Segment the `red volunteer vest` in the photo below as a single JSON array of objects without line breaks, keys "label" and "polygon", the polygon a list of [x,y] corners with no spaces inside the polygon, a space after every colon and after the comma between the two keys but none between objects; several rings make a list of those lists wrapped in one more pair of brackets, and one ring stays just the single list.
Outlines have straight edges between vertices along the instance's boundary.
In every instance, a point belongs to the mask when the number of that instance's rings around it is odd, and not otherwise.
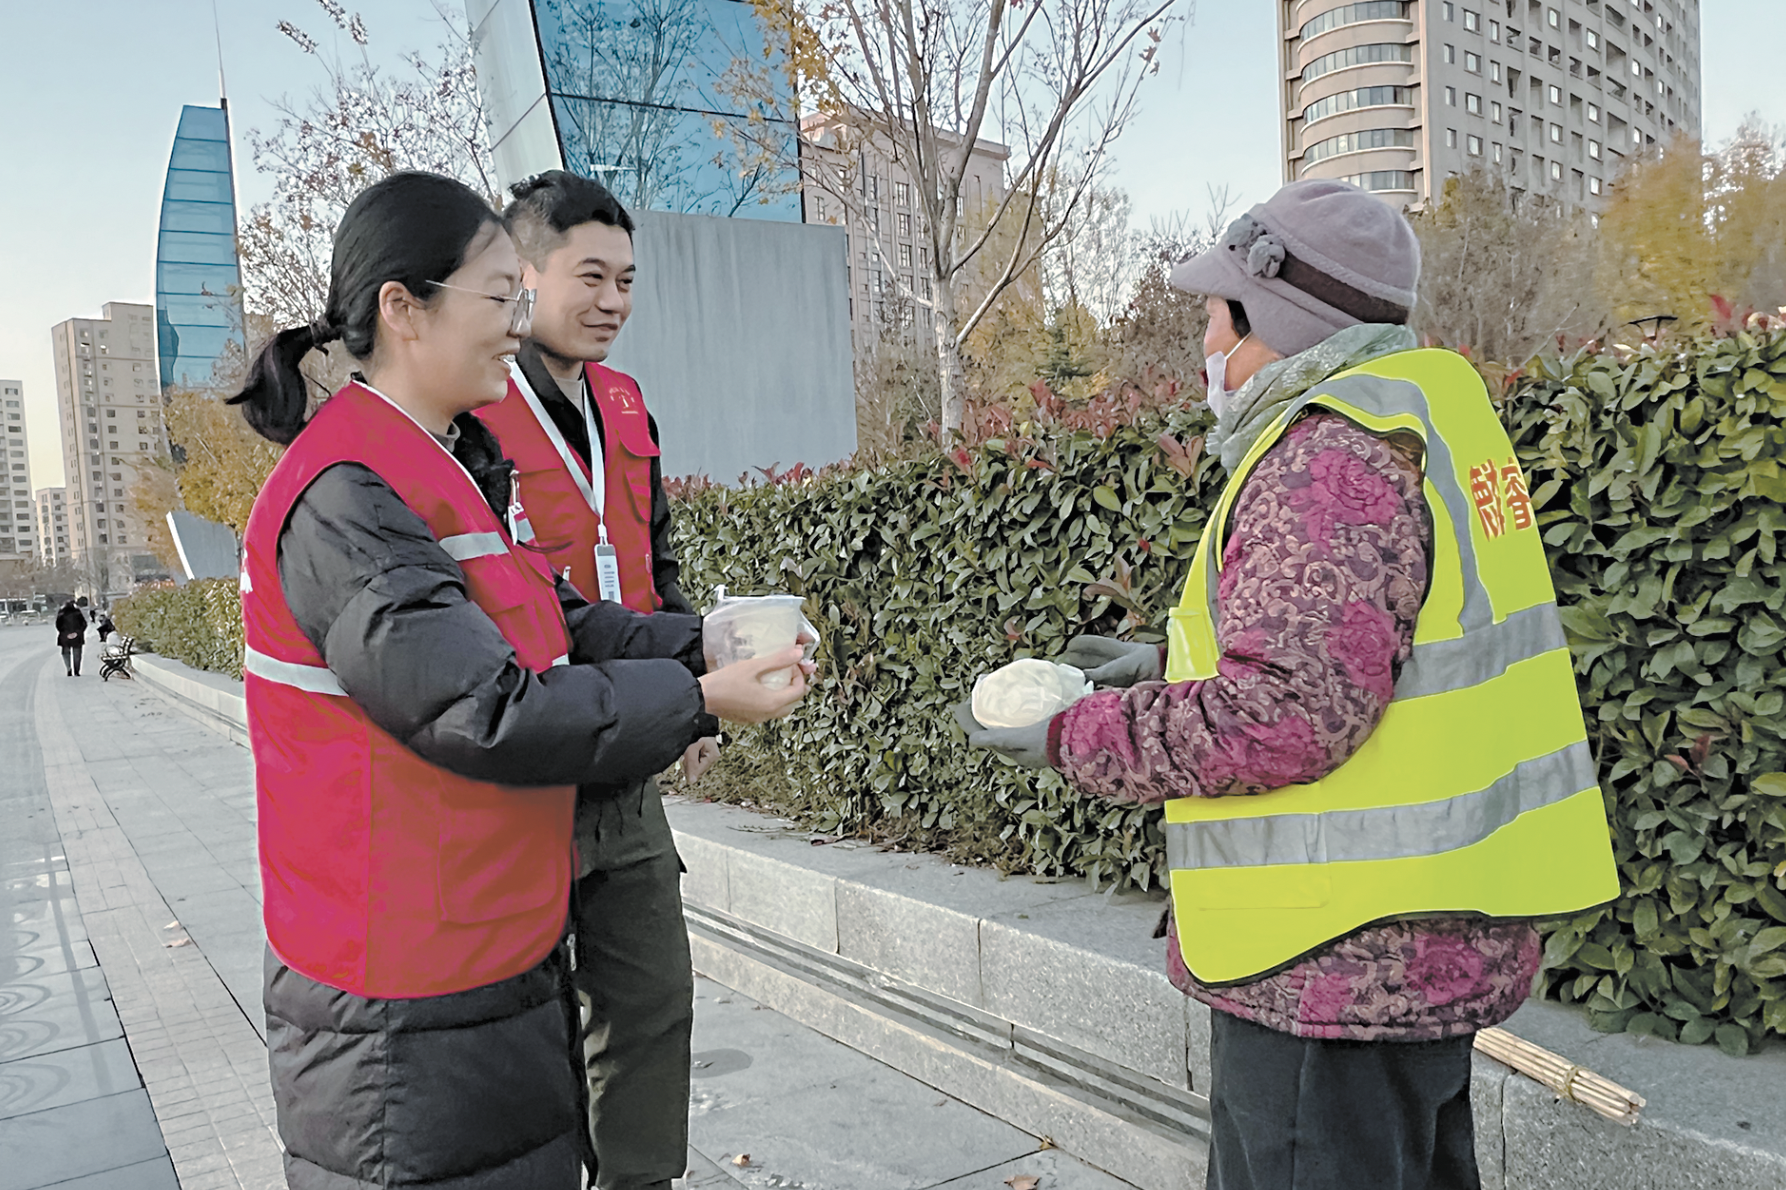
[{"label": "red volunteer vest", "polygon": [[567,661],[568,642],[561,611],[543,563],[513,543],[464,469],[408,415],[362,385],[349,384],[324,405],[281,459],[259,494],[247,525],[243,579],[246,702],[256,771],[265,921],[269,944],[288,966],[314,980],[365,997],[416,997],[463,991],[522,973],[542,961],[561,936],[572,874],[573,787],[511,788],[460,777],[423,760],[373,723],[340,687],[286,606],[277,570],[277,541],[296,501],[324,469],[341,461],[366,465],[390,485],[461,565],[471,597],[497,625],[523,665],[538,672]]},{"label": "red volunteer vest", "polygon": [[[650,433],[648,416],[638,384],[629,376],[594,362],[585,366],[604,437],[605,519],[609,542],[616,550],[623,604],[649,614],[661,607],[653,576],[651,544],[651,462],[660,452]],[[603,521],[586,500],[549,435],[512,379],[507,398],[476,413],[498,437],[504,454],[516,465],[520,496],[536,541],[558,574],[568,569],[571,582],[591,602],[600,597],[593,556]],[[587,484],[591,472],[573,450],[570,457]]]}]

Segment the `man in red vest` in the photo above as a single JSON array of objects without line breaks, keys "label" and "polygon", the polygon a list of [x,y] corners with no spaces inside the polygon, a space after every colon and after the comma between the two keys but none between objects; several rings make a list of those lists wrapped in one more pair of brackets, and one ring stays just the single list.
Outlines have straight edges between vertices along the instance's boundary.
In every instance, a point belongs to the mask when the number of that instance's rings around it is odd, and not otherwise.
[{"label": "man in red vest", "polygon": [[[694,611],[677,584],[679,567],[670,542],[670,512],[662,486],[656,427],[634,379],[602,364],[631,311],[634,270],[631,216],[600,183],[562,171],[549,171],[513,186],[514,201],[504,213],[524,261],[524,285],[537,290],[531,337],[517,355],[506,400],[478,412],[515,465],[512,517],[517,539],[528,540],[590,600],[609,599],[641,611]],[[693,983],[679,884],[681,865],[654,781],[623,787],[581,787],[575,825],[581,867],[574,891],[576,984],[585,1004],[589,1116],[599,1190],[666,1190],[686,1169]],[[683,761],[692,778],[711,760],[718,743],[706,739],[690,748]]]}]

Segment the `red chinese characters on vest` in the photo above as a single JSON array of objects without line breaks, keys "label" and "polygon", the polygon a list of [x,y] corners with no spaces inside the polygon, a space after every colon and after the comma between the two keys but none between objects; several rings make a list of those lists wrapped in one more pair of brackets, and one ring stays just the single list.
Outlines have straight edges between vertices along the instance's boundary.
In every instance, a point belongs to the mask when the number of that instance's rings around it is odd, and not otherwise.
[{"label": "red chinese characters on vest", "polygon": [[550,576],[537,558],[512,543],[469,475],[420,425],[378,393],[352,383],[324,404],[277,465],[256,500],[245,535],[243,590],[246,701],[257,779],[260,849],[267,940],[286,965],[312,979],[363,997],[413,997],[462,991],[517,975],[542,961],[562,935],[572,868],[573,787],[506,787],[457,776],[422,759],[377,726],[340,687],[286,605],[277,569],[277,541],[296,501],[322,471],[336,463],[358,463],[376,472],[422,520],[464,571],[468,592],[515,649],[519,663],[538,672],[567,661],[568,639]]},{"label": "red chinese characters on vest", "polygon": [[544,423],[518,386],[526,382],[516,369],[505,400],[476,413],[499,439],[503,453],[516,465],[520,498],[535,536],[534,543],[560,575],[568,570],[570,581],[587,600],[600,598],[594,556],[603,525],[617,556],[622,604],[648,614],[661,607],[653,575],[651,529],[651,463],[659,454],[640,389],[630,376],[592,362],[585,369],[602,429],[605,507],[600,517],[583,490],[591,482],[590,469],[568,446],[561,452],[556,427]]}]

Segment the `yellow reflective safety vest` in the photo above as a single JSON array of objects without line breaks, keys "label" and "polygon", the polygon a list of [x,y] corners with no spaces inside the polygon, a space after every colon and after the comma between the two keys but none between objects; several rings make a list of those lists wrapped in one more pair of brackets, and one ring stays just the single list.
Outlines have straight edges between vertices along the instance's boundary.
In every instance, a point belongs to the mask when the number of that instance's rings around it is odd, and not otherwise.
[{"label": "yellow reflective safety vest", "polygon": [[1262,456],[1306,409],[1331,409],[1378,435],[1406,430],[1425,442],[1424,493],[1435,533],[1429,591],[1416,623],[1413,647],[1380,723],[1357,752],[1325,779],[1252,796],[1178,798],[1167,802],[1165,829],[1176,923],[1185,965],[1206,987],[1251,982],[1375,921],[1460,912],[1507,918],[1561,915],[1603,903],[1620,893],[1606,817],[1549,571],[1523,473],[1477,373],[1460,355],[1443,350],[1413,350],[1380,357],[1321,382],[1298,399],[1255,441],[1220,497],[1170,625],[1167,681],[1209,678],[1219,671],[1217,588],[1226,526],[1237,495]]}]

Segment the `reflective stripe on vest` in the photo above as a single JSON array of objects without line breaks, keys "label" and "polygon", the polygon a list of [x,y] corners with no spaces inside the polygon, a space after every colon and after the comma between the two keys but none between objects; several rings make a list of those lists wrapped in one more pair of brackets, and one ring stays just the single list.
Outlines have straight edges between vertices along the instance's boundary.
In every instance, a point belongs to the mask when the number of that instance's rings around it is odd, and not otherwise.
[{"label": "reflective stripe on vest", "polygon": [[1518,763],[1513,770],[1484,789],[1435,802],[1372,809],[1173,823],[1167,827],[1168,860],[1170,868],[1185,869],[1352,862],[1436,855],[1477,844],[1525,812],[1542,808],[1574,795],[1570,787],[1582,769],[1592,770],[1592,753],[1583,739],[1541,757]]},{"label": "reflective stripe on vest", "polygon": [[262,679],[316,694],[346,697],[346,693],[331,670],[323,666],[314,666],[277,659],[250,647],[244,647],[244,671]]},{"label": "reflective stripe on vest", "polygon": [[439,544],[444,551],[456,561],[463,562],[477,558],[508,555],[509,548],[501,534],[493,532],[480,532],[453,535],[440,539]]},{"label": "reflective stripe on vest", "polygon": [[1425,444],[1424,494],[1434,529],[1432,574],[1412,643],[1381,722],[1349,760],[1327,778],[1250,797],[1179,798],[1167,802],[1164,828],[1181,949],[1192,974],[1207,986],[1247,982],[1376,920],[1459,911],[1514,918],[1570,912],[1603,902],[1619,892],[1601,796],[1576,693],[1571,662],[1532,509],[1509,442],[1472,368],[1453,352],[1413,351],[1380,358],[1320,384],[1294,402],[1251,447],[1213,511],[1170,627],[1167,679],[1177,681],[1214,677],[1220,667],[1218,592],[1225,532],[1238,494],[1260,459],[1310,406],[1335,411],[1374,433],[1412,432]]}]

